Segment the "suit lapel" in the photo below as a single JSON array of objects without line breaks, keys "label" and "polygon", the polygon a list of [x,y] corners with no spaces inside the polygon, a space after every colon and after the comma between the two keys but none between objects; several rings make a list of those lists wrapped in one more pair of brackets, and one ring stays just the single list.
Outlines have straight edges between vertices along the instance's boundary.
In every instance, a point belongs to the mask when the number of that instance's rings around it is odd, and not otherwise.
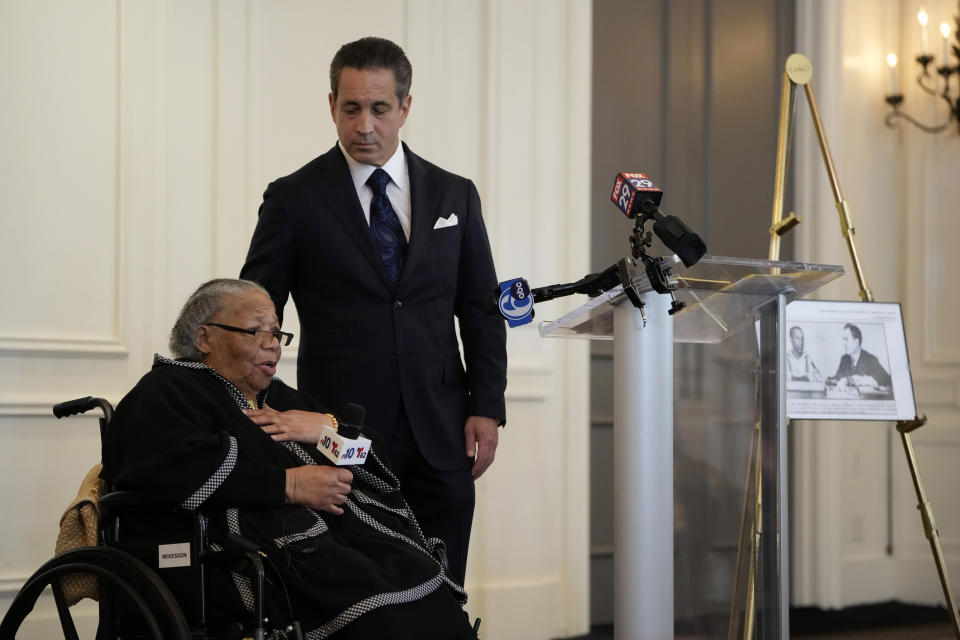
[{"label": "suit lapel", "polygon": [[429,235],[432,231],[436,218],[436,205],[439,195],[437,188],[430,189],[430,177],[424,161],[410,151],[406,144],[402,143],[406,157],[410,181],[411,195],[411,236],[398,283],[398,291],[402,288],[429,244]]},{"label": "suit lapel", "polygon": [[326,175],[324,194],[330,209],[356,245],[361,253],[369,262],[386,286],[392,291],[393,283],[389,280],[381,258],[376,252],[371,234],[358,198],[348,166],[337,144],[326,155],[328,160],[323,167]]}]

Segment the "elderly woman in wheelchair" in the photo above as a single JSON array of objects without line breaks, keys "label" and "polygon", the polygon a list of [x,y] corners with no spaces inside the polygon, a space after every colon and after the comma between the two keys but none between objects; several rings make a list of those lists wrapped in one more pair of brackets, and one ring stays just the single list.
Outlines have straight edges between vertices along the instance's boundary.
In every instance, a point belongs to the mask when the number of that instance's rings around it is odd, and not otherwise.
[{"label": "elderly woman in wheelchair", "polygon": [[[266,558],[268,587],[262,613],[278,628],[295,620],[307,638],[416,638],[463,639],[477,637],[462,608],[467,595],[447,573],[440,541],[424,537],[373,434],[364,432],[374,443],[364,463],[345,468],[331,463],[316,447],[322,428],[337,425],[337,418],[309,396],[290,388],[274,376],[282,349],[293,337],[281,331],[271,298],[261,287],[249,281],[220,279],[205,283],[186,301],[169,338],[174,360],[155,355],[153,367],[120,402],[103,439],[103,478],[115,488],[143,493],[153,502],[199,512],[213,550],[248,545]],[[230,567],[206,576],[207,605],[220,618],[248,615],[253,610],[251,578]],[[170,553],[173,562],[187,554]],[[282,629],[273,637],[287,637]]]}]

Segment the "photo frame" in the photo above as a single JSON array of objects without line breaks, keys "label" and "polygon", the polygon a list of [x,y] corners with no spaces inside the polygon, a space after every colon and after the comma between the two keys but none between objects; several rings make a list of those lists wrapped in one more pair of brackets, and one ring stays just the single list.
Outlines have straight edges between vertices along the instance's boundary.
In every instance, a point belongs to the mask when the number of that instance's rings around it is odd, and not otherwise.
[{"label": "photo frame", "polygon": [[786,410],[788,419],[875,420],[912,420],[917,416],[900,304],[894,303],[821,301],[797,300],[786,307]]}]

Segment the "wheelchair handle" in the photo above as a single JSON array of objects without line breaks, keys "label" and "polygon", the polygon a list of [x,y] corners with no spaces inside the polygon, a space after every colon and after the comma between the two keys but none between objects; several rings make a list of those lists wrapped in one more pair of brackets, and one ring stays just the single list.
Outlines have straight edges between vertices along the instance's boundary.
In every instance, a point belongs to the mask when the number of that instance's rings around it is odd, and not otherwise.
[{"label": "wheelchair handle", "polygon": [[105,399],[88,396],[87,397],[70,400],[56,404],[53,408],[53,413],[58,419],[69,416],[84,413],[92,409],[99,408],[102,410],[105,420],[109,423],[113,413],[113,406]]}]

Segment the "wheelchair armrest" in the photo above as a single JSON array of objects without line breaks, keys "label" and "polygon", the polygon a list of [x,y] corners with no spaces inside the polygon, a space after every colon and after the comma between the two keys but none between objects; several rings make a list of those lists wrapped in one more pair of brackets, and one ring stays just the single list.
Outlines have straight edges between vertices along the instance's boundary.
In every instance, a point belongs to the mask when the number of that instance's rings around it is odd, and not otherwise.
[{"label": "wheelchair armrest", "polygon": [[193,529],[200,536],[196,539],[200,547],[206,545],[205,526],[199,513],[165,503],[158,502],[155,498],[143,492],[128,490],[116,490],[103,495],[99,500],[100,518],[99,525],[101,540],[109,546],[119,541],[121,521],[125,521],[129,518],[139,519],[144,517],[149,518],[167,514],[185,523],[193,521]]},{"label": "wheelchair armrest", "polygon": [[155,498],[143,492],[130,490],[116,490],[103,495],[99,501],[101,514],[105,516],[146,512],[171,513],[178,513],[188,516],[194,516],[198,513],[182,507],[159,501]]},{"label": "wheelchair armrest", "polygon": [[101,510],[110,511],[122,511],[141,508],[155,508],[158,506],[151,499],[141,492],[125,490],[119,490],[110,492],[102,496],[99,502]]},{"label": "wheelchair armrest", "polygon": [[253,570],[253,576],[255,579],[262,580],[265,574],[262,552],[242,549],[223,549],[215,551],[211,550],[206,550],[199,553],[198,558],[204,564],[225,565],[232,569],[234,565],[244,564],[249,564]]}]

